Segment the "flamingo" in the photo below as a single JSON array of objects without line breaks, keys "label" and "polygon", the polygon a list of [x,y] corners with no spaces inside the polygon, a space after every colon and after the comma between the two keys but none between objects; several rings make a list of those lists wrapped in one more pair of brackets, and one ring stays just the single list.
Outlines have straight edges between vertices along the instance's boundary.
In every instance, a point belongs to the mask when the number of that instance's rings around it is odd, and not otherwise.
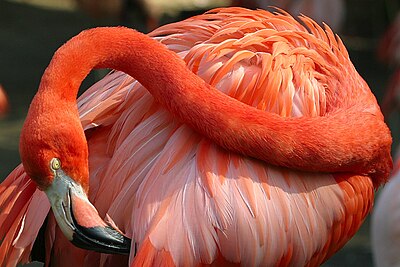
[{"label": "flamingo", "polygon": [[8,101],[7,96],[3,87],[0,84],[0,117],[1,117],[5,115],[8,109]]},{"label": "flamingo", "polygon": [[[11,266],[41,258],[49,266],[195,266],[203,265],[284,266],[293,265],[316,266],[327,260],[353,236],[371,209],[375,188],[386,181],[392,166],[390,153],[391,137],[375,98],[366,83],[356,71],[342,42],[328,27],[322,28],[304,15],[299,22],[284,11],[276,12],[238,8],[220,8],[183,21],[160,27],[147,36],[125,27],[96,28],[84,31],[59,48],[44,73],[37,93],[32,102],[21,133],[20,150],[22,164],[9,174],[0,187],[0,266]],[[91,69],[105,67],[115,69],[76,100],[79,85]]]},{"label": "flamingo", "polygon": [[[399,225],[400,213],[400,209],[399,205],[400,201],[398,194],[400,186],[400,145],[396,150],[395,160],[396,164],[389,182],[381,190],[372,214],[371,229],[371,239],[372,253],[375,266],[379,267],[392,266],[400,266],[400,259],[398,252],[400,245],[400,229]],[[397,120],[400,109],[399,103],[400,97],[400,55],[399,51],[400,47],[400,13],[398,13],[395,19],[385,33],[378,48],[378,54],[381,60],[389,65],[394,66],[395,70],[391,77],[382,102],[382,111],[386,118],[390,118],[393,114]]]},{"label": "flamingo", "polygon": [[400,229],[399,225],[400,215],[400,207],[399,209],[400,198],[398,193],[400,189],[400,160],[399,156],[400,150],[400,146],[397,150],[397,158],[392,177],[390,180],[381,191],[372,214],[371,229],[371,237],[372,253],[375,266],[379,267],[400,266],[400,257],[398,251],[400,247]]}]

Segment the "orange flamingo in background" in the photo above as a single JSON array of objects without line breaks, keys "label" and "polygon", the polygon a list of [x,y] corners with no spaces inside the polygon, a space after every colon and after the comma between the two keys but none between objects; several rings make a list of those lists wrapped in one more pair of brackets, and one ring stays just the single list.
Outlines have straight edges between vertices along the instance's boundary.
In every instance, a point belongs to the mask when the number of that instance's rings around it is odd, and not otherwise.
[{"label": "orange flamingo in background", "polygon": [[4,116],[6,113],[8,109],[8,101],[7,96],[3,87],[0,84],[0,117]]},{"label": "orange flamingo in background", "polygon": [[[354,68],[342,43],[329,29],[323,29],[309,18],[300,18],[307,28],[287,14],[238,8],[215,9],[205,14],[159,28],[147,36],[127,28],[98,28],[85,31],[70,40],[56,52],[42,78],[38,92],[33,100],[21,134],[20,150],[22,162],[0,185],[0,265],[12,265],[34,259],[35,241],[41,234],[45,244],[45,261],[48,266],[184,266],[240,264],[244,266],[299,265],[315,266],[325,261],[354,235],[371,208],[375,188],[386,181],[392,166],[390,154],[391,136],[373,94]],[[91,69],[105,67],[117,69],[88,90],[75,102],[79,86]]]}]

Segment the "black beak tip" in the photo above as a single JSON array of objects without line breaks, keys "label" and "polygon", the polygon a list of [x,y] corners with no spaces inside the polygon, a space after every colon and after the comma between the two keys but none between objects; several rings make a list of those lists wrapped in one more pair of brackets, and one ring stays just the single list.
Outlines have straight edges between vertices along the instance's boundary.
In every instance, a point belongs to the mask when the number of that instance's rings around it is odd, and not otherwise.
[{"label": "black beak tip", "polygon": [[77,226],[71,242],[78,247],[85,249],[92,250],[102,253],[113,254],[118,254],[129,255],[131,246],[131,240],[120,233],[114,229],[110,227],[95,227],[87,228],[77,225]]}]

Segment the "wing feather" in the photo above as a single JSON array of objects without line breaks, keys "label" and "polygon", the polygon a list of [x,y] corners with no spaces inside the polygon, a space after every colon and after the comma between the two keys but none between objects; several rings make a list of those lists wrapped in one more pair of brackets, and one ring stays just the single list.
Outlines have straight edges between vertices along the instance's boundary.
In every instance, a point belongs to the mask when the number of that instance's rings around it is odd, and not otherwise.
[{"label": "wing feather", "polygon": [[14,266],[18,263],[26,263],[30,260],[28,256],[45,217],[49,209],[49,204],[43,201],[43,194],[37,190],[35,185],[24,172],[22,165],[19,165],[6,179],[0,186],[0,212],[0,265],[5,266]]}]

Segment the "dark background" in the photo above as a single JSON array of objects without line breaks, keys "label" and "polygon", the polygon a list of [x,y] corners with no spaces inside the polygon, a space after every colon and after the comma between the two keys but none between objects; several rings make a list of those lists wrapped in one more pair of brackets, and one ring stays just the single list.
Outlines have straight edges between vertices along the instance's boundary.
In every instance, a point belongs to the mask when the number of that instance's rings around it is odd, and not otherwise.
[{"label": "dark background", "polygon": [[[146,16],[133,5],[123,18],[95,18],[79,10],[65,10],[45,8],[12,1],[0,0],[0,82],[8,93],[10,104],[9,114],[5,118],[0,120],[0,181],[19,164],[18,143],[20,130],[31,100],[37,89],[42,73],[49,62],[55,50],[67,40],[84,29],[98,26],[125,25],[146,32]],[[367,82],[377,97],[378,101],[381,101],[390,76],[393,70],[377,60],[376,53],[377,46],[380,38],[400,6],[399,1],[349,0],[346,3],[346,18],[340,35],[349,51],[352,61],[361,75]],[[338,253],[323,266],[372,266],[372,261],[369,241],[369,219],[367,219],[357,235]],[[397,114],[388,119],[396,144],[399,134],[399,120]],[[85,81],[81,88],[86,88],[97,80],[96,74],[91,74]],[[178,20],[182,18],[163,17],[161,23]]]}]

